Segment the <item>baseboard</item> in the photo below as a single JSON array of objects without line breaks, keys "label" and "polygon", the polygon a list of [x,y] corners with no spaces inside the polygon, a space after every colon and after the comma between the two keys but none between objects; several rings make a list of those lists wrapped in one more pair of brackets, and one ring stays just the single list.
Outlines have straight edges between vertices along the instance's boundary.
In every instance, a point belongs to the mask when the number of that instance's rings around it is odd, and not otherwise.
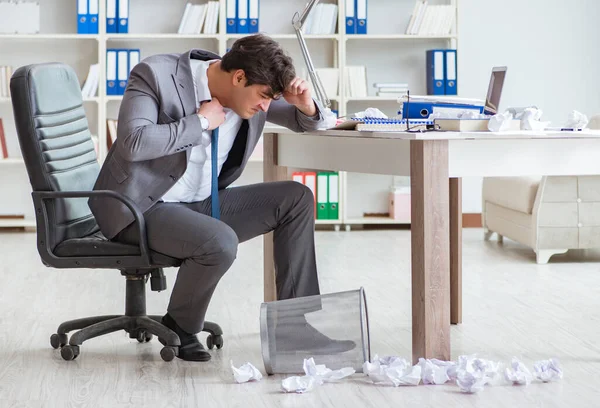
[{"label": "baseboard", "polygon": [[462,216],[463,224],[463,228],[481,228],[482,224],[481,213],[463,213],[463,218]]}]

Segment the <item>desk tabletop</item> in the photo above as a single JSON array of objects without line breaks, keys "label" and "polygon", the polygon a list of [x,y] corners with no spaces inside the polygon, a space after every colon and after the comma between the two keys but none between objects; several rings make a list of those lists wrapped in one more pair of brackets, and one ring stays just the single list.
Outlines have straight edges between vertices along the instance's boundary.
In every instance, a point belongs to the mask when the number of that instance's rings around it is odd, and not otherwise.
[{"label": "desk tabletop", "polygon": [[265,133],[290,134],[297,134],[318,136],[348,137],[382,139],[421,140],[464,140],[517,139],[600,139],[600,130],[585,129],[581,131],[557,131],[553,130],[539,131],[518,131],[496,132],[464,132],[442,131],[414,132],[372,132],[349,130],[320,130],[309,132],[298,133],[284,127],[267,123],[263,131]]}]

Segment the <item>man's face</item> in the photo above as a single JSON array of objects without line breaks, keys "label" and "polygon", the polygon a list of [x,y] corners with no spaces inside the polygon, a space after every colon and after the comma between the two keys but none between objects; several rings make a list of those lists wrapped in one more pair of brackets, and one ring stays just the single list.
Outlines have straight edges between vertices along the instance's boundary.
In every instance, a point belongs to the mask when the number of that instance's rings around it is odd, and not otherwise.
[{"label": "man's face", "polygon": [[239,77],[234,79],[234,89],[230,108],[241,117],[244,119],[249,119],[257,113],[261,111],[266,112],[269,108],[272,99],[270,96],[270,87],[266,85],[257,85],[245,86],[246,82],[245,76],[241,80]]}]

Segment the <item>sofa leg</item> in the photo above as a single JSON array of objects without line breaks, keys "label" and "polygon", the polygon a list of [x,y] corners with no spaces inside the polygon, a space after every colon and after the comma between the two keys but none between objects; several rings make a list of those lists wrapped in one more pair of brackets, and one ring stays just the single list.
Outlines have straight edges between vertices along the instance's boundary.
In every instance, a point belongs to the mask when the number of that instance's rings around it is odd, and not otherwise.
[{"label": "sofa leg", "polygon": [[490,230],[486,228],[484,228],[484,240],[486,241],[490,240],[491,236],[493,235],[493,231]]},{"label": "sofa leg", "polygon": [[545,250],[537,250],[536,253],[536,260],[537,264],[547,264],[551,256],[558,254],[562,254],[566,253],[569,249],[547,249]]},{"label": "sofa leg", "polygon": [[503,235],[497,234],[497,239],[498,243],[503,243],[503,237],[504,239]]}]

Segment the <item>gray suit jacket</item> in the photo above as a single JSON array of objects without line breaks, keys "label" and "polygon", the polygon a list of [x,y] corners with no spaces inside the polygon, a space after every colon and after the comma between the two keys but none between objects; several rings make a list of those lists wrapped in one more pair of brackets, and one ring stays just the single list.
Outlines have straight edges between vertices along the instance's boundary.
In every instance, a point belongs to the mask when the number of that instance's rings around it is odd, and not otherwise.
[{"label": "gray suit jacket", "polygon": [[[192,50],[183,54],[165,54],[149,57],[137,64],[131,72],[128,85],[122,101],[118,118],[117,139],[108,153],[93,190],[115,190],[132,199],[143,212],[149,209],[173,186],[186,170],[191,148],[201,144],[202,128],[197,114],[192,74],[190,64],[190,58],[205,60],[221,58],[217,55],[204,50]],[[250,120],[244,120],[233,146],[219,176],[219,188],[224,189],[240,176],[260,137],[266,120],[298,132],[316,130],[323,120],[322,107],[317,103],[319,113],[312,119],[282,99],[272,102],[268,111],[255,114]],[[135,220],[133,215],[122,203],[110,198],[91,198],[89,204],[103,234],[110,239]]]}]

